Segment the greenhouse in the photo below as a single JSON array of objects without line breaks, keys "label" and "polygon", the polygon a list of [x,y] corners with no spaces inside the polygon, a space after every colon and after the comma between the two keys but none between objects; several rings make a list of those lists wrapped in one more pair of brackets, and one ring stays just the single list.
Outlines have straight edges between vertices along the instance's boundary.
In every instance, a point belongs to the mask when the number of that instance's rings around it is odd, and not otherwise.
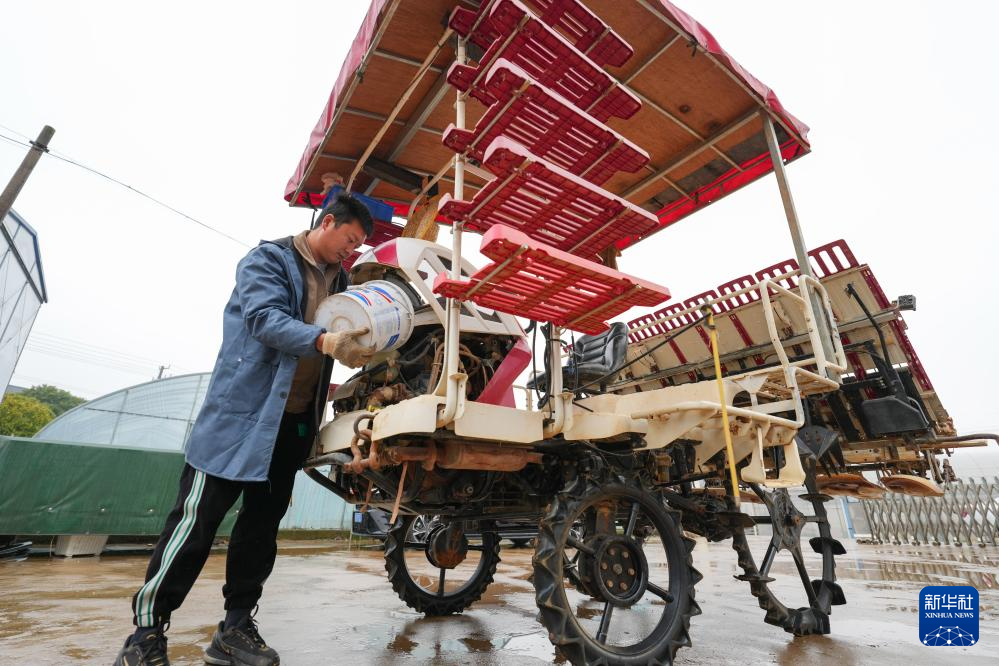
[{"label": "greenhouse", "polygon": [[52,421],[36,434],[37,439],[94,444],[106,444],[136,448],[182,451],[199,410],[204,400],[210,379],[210,373],[197,373],[156,380],[116,391],[73,408]]},{"label": "greenhouse", "polygon": [[[52,421],[30,440],[0,441],[0,458],[15,466],[43,459],[45,468],[72,468],[77,476],[87,476],[86,488],[77,490],[77,496],[88,493],[94,496],[79,506],[69,506],[54,480],[42,495],[51,491],[52,496],[36,497],[39,493],[22,494],[19,501],[32,496],[30,506],[7,506],[8,516],[20,515],[19,525],[7,531],[30,534],[53,533],[113,533],[149,534],[153,523],[157,532],[176,494],[176,478],[182,465],[182,454],[192,427],[204,400],[211,377],[211,373],[198,373],[160,379],[119,390],[73,408]],[[339,530],[350,529],[353,507],[319,486],[300,472],[296,479],[291,505],[280,526],[283,530]],[[164,485],[141,511],[142,522],[127,522],[127,532],[123,532],[119,519],[133,510],[133,502],[106,497],[117,493],[126,495],[123,477],[145,477],[148,484]],[[79,532],[68,528],[68,523],[79,524]],[[92,515],[92,506],[106,507]],[[0,508],[4,507],[4,496],[0,492]],[[34,452],[26,449],[33,442]],[[228,522],[219,533],[225,533]]]},{"label": "greenhouse", "polygon": [[5,389],[9,384],[20,354],[23,349],[41,304],[48,301],[36,231],[19,215],[11,209],[3,221],[2,230],[4,239],[0,261],[0,343],[0,373]]}]

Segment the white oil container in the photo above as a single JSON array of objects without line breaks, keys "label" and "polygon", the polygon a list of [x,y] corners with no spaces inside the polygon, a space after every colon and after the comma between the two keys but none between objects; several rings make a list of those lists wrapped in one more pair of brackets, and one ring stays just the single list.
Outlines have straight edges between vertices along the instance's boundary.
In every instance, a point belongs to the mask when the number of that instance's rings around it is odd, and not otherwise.
[{"label": "white oil container", "polygon": [[387,280],[372,280],[335,295],[327,297],[318,306],[315,317],[315,324],[333,332],[367,327],[369,332],[356,338],[362,346],[374,346],[377,353],[396,349],[405,343],[412,333],[414,312],[412,304],[403,289]]}]

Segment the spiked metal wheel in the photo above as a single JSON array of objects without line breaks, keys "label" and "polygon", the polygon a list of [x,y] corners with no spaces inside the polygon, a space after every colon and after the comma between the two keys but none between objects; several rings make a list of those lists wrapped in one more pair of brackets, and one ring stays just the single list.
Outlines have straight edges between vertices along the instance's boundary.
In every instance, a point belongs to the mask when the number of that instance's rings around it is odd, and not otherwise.
[{"label": "spiked metal wheel", "polygon": [[[786,489],[769,490],[752,483],[751,488],[767,507],[768,516],[744,516],[742,523],[733,530],[733,547],[738,554],[738,563],[744,572],[738,579],[749,582],[752,593],[766,612],[765,621],[795,635],[826,634],[830,632],[829,616],[832,606],[846,603],[842,590],[836,582],[834,556],[846,554],[843,545],[832,537],[824,503],[833,498],[817,491],[815,484],[815,460],[807,456],[803,461],[806,472],[806,493],[799,498],[812,506],[812,515],[806,515],[797,508]],[[770,585],[776,582],[774,564],[793,567],[791,575],[799,579],[795,587],[803,588],[797,597],[806,604],[796,607],[778,598]],[[772,533],[758,566],[743,527],[754,524],[772,526]],[[815,524],[820,535],[808,539],[811,549],[821,557],[821,562],[805,557],[801,544],[802,531],[809,524]],[[781,553],[786,553],[788,558],[781,558]],[[810,569],[819,576],[813,578]]]},{"label": "spiked metal wheel", "polygon": [[579,480],[571,490],[558,495],[541,521],[534,559],[534,580],[541,621],[549,631],[549,638],[573,664],[634,665],[671,664],[678,648],[690,645],[689,630],[690,617],[701,612],[694,600],[694,586],[701,576],[692,566],[693,541],[682,536],[679,513],[665,508],[658,496],[636,486],[617,481],[602,484]]},{"label": "spiked metal wheel", "polygon": [[462,533],[455,533],[451,540],[446,525],[433,517],[409,516],[399,520],[388,532],[384,552],[386,570],[393,589],[408,606],[429,616],[439,616],[459,613],[479,599],[492,580],[499,562],[499,536],[485,525],[478,526],[481,536],[467,537]]}]

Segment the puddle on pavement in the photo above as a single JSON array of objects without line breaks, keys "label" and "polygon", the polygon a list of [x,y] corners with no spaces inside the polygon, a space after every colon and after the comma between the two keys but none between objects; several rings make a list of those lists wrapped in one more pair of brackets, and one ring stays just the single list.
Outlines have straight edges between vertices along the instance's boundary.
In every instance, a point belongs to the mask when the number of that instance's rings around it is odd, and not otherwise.
[{"label": "puddle on pavement", "polygon": [[[262,630],[288,664],[327,664],[335,653],[337,662],[364,664],[509,664],[562,663],[536,617],[530,550],[503,549],[495,581],[467,613],[446,618],[424,618],[400,602],[387,581],[381,551],[367,548],[346,550],[342,544],[297,542],[282,545],[279,560],[264,597]],[[697,592],[705,613],[692,622],[693,649],[682,650],[677,663],[815,663],[847,666],[874,663],[919,663],[919,645],[910,645],[917,589],[930,584],[973,584],[981,592],[982,630],[994,636],[999,602],[999,549],[848,545],[848,555],[837,557],[837,573],[850,605],[835,610],[832,636],[792,638],[763,623],[762,612],[744,584],[731,578],[739,572],[731,546],[722,543],[697,546],[694,565],[706,575]],[[0,608],[0,655],[29,663],[110,663],[129,628],[129,599],[141,580],[149,555],[125,555],[69,560],[30,558],[25,562],[0,563],[0,587],[5,596]],[[214,553],[169,635],[171,657],[176,665],[200,664],[203,647],[209,643],[222,608],[220,589],[224,580],[225,554]],[[774,569],[788,588],[798,581],[792,565]],[[962,653],[969,665],[988,663],[982,654]],[[583,607],[580,615],[598,614],[599,609]],[[765,551],[766,538],[754,545]]]}]

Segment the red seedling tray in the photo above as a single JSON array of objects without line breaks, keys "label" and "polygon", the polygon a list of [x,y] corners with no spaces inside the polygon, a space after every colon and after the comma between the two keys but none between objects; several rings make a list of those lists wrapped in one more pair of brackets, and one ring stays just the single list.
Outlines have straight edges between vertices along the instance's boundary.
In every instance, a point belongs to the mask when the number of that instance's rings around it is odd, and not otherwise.
[{"label": "red seedling tray", "polygon": [[[577,0],[528,0],[528,4],[541,21],[562,31],[570,43],[600,66],[622,66],[634,53],[634,49],[595,14]],[[492,0],[486,0],[477,12],[459,6],[454,11],[449,22],[450,27],[482,48],[487,49],[499,36],[499,31],[492,23],[489,16]]]},{"label": "red seedling tray", "polygon": [[444,132],[443,143],[452,149],[481,161],[485,150],[496,137],[505,136],[515,140],[533,153],[597,185],[601,184],[619,171],[635,172],[649,162],[648,154],[626,138],[570,103],[555,92],[531,79],[521,68],[504,59],[499,59],[492,66],[483,86],[497,102],[489,108],[473,130],[462,130],[452,125]]},{"label": "red seedling tray", "polygon": [[493,62],[503,58],[519,66],[533,79],[550,88],[570,102],[602,122],[612,117],[627,119],[636,113],[641,106],[640,100],[594,62],[534,15],[516,0],[495,0],[489,11],[490,24],[496,28],[497,36],[476,66],[454,63],[448,71],[447,80],[458,89],[467,92],[487,106],[494,104],[497,100],[484,88],[485,76]]},{"label": "red seedling tray", "polygon": [[625,237],[640,237],[655,230],[659,226],[655,215],[586,181],[570,172],[533,155],[511,139],[500,137],[494,140],[486,151],[482,165],[497,176],[482,188],[471,201],[456,200],[445,194],[441,201],[440,212],[445,219],[464,222],[467,230],[484,233],[496,223],[509,226],[562,251],[591,259],[604,249]]},{"label": "red seedling tray", "polygon": [[608,329],[607,321],[635,306],[653,307],[669,299],[670,294],[667,288],[628,275],[543,244],[514,229],[496,224],[483,236],[480,252],[494,262],[479,270],[467,281],[453,280],[441,272],[435,281],[434,291],[447,297],[473,301],[480,306],[534,320],[547,322],[586,334],[596,334]]}]

